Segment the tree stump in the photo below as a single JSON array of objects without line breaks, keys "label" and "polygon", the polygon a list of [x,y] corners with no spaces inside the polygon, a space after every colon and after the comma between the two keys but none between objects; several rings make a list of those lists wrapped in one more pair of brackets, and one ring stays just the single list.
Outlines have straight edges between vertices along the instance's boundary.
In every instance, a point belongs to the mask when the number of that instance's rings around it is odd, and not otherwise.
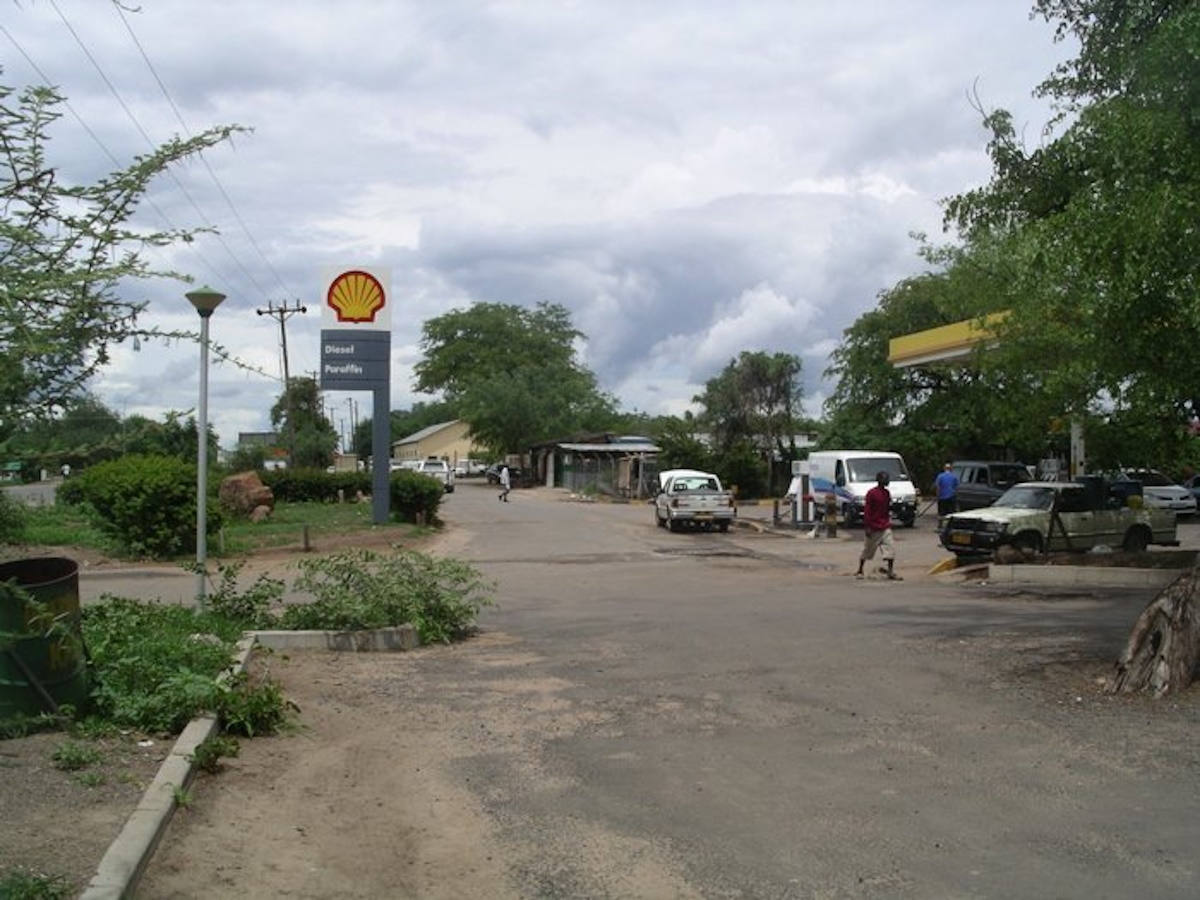
[{"label": "tree stump", "polygon": [[1194,680],[1200,656],[1200,624],[1196,609],[1196,595],[1200,585],[1200,559],[1190,571],[1181,575],[1161,592],[1146,608],[1137,621],[1106,689],[1108,693],[1151,692],[1155,698],[1186,689]]}]

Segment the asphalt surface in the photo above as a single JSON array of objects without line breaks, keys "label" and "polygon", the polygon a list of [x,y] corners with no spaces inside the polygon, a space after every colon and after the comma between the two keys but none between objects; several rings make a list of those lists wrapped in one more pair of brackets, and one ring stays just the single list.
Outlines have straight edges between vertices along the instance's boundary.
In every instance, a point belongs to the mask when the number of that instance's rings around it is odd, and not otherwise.
[{"label": "asphalt surface", "polygon": [[[446,498],[447,539],[453,554],[497,581],[499,605],[480,617],[483,631],[501,640],[480,659],[468,644],[421,660],[419,692],[410,680],[378,684],[401,722],[447,721],[463,738],[452,764],[461,783],[471,785],[513,855],[520,896],[573,897],[650,896],[615,892],[588,854],[597,840],[651,849],[689,890],[671,896],[738,897],[1193,897],[1200,875],[1193,828],[1200,811],[1200,715],[1192,697],[1168,703],[1107,698],[1096,685],[1153,589],[970,584],[932,571],[944,558],[930,516],[895,532],[901,582],[853,579],[862,532],[842,529],[835,538],[773,522],[771,506],[743,506],[744,526],[728,534],[674,534],[655,528],[648,505],[591,504],[549,489],[514,492],[512,504],[496,504],[493,491],[471,485]],[[106,593],[188,602],[195,576],[155,569],[81,573],[84,598]],[[1197,524],[1180,525],[1184,546],[1196,546]]]}]

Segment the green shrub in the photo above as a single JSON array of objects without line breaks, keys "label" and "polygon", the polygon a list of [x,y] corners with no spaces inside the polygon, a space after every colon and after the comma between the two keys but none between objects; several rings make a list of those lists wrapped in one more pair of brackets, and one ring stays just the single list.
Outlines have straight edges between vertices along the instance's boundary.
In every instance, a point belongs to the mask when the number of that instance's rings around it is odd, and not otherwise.
[{"label": "green shrub", "polygon": [[223,729],[226,733],[250,738],[276,733],[285,722],[287,708],[281,691],[277,683],[268,680],[253,686],[245,673],[239,673],[227,682],[218,698],[217,712]]},{"label": "green shrub", "polygon": [[0,878],[0,899],[5,900],[65,900],[73,895],[69,880],[63,875],[43,875],[22,870],[15,870],[7,873]]},{"label": "green shrub", "polygon": [[79,506],[85,502],[85,488],[86,480],[80,476],[63,481],[59,484],[55,492],[55,501],[57,505],[70,506]]},{"label": "green shrub", "polygon": [[240,746],[236,738],[223,735],[218,735],[206,739],[197,746],[191,758],[197,767],[203,771],[213,774],[219,772],[222,767],[221,759],[227,757],[237,757],[240,752]]},{"label": "green shrub", "polygon": [[390,512],[393,519],[397,521],[430,525],[437,524],[440,505],[444,496],[444,487],[442,483],[428,476],[406,470],[401,470],[391,474],[389,479],[390,503]]},{"label": "green shrub", "polygon": [[217,587],[207,593],[206,601],[209,612],[245,629],[258,629],[274,627],[271,612],[272,606],[282,600],[285,586],[283,582],[261,573],[251,587],[244,591],[239,590],[237,582],[243,564],[238,563],[226,566],[218,564],[217,569],[220,577]]},{"label": "green shrub", "polygon": [[476,569],[457,560],[440,559],[413,551],[397,550],[388,556],[365,550],[351,550],[325,557],[304,560],[295,587],[309,592],[316,598],[314,603],[284,607],[280,627],[294,629],[357,630],[412,624],[424,643],[448,642],[469,632],[482,608],[491,605],[492,586],[484,582]]},{"label": "green shrub", "polygon": [[178,733],[194,715],[216,710],[221,689],[215,678],[229,667],[241,629],[239,625],[189,608],[108,597],[104,603],[85,606],[82,611],[82,632],[93,665],[94,683],[92,693],[93,713],[119,725],[154,733]]},{"label": "green shrub", "polygon": [[369,473],[347,472],[330,473],[319,469],[280,469],[261,473],[264,484],[271,488],[277,502],[298,503],[315,502],[320,503],[337,501],[339,489],[346,498],[354,497],[359,490],[368,495],[371,490],[371,477]]},{"label": "green shrub", "polygon": [[26,508],[21,502],[10,497],[6,491],[0,491],[0,543],[19,543],[23,538],[28,520],[28,512]]},{"label": "green shrub", "polygon": [[[196,492],[196,467],[190,463],[175,457],[131,455],[92,467],[77,479],[83,499],[94,512],[97,525],[116,541],[124,552],[139,557],[168,558],[195,550]],[[207,531],[212,536],[223,524],[219,506],[210,491],[207,500]]]}]

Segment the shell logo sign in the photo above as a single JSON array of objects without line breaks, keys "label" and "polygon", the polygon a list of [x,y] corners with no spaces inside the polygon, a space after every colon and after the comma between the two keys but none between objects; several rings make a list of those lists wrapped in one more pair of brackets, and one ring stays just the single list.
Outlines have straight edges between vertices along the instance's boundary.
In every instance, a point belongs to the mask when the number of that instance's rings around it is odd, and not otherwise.
[{"label": "shell logo sign", "polygon": [[377,313],[383,308],[386,302],[384,289],[378,280],[371,274],[363,271],[353,270],[338,275],[329,286],[327,297],[327,303],[334,312],[339,323],[360,323],[373,322]]},{"label": "shell logo sign", "polygon": [[329,267],[323,273],[323,292],[322,327],[327,329],[372,330],[391,331],[391,306],[389,299],[390,270],[367,267],[351,267],[337,268]]}]

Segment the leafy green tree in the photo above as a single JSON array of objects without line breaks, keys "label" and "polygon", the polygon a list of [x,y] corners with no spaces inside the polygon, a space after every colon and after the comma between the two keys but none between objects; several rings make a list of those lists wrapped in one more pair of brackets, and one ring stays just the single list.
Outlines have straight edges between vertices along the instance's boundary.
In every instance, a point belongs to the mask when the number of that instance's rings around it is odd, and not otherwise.
[{"label": "leafy green tree", "polygon": [[[196,419],[190,416],[185,419],[177,412],[169,412],[160,423],[140,415],[129,416],[122,423],[121,447],[123,452],[147,455],[173,456],[190,462],[197,457],[198,425]],[[218,439],[210,424],[208,436],[208,459],[217,459]]]},{"label": "leafy green tree", "polygon": [[715,469],[713,452],[700,436],[696,419],[690,412],[681,417],[668,417],[660,420],[652,431],[652,435],[660,451],[658,456],[659,470],[665,470],[675,468],[694,468],[706,471]]},{"label": "leafy green tree", "polygon": [[0,85],[0,374],[0,438],[20,429],[28,420],[62,409],[109,360],[110,347],[132,337],[168,336],[137,325],[145,304],[127,299],[119,288],[129,280],[165,276],[186,280],[180,274],[151,268],[145,251],[189,239],[197,230],[152,231],[130,221],[151,181],[168,167],[228,138],[237,127],[216,127],[187,140],[174,139],[93,184],[76,184],[57,170],[49,158],[50,128],[59,117],[64,98],[50,87],[31,86],[20,91]]},{"label": "leafy green tree", "polygon": [[0,444],[6,457],[16,457],[30,461],[34,468],[58,469],[64,462],[76,470],[115,457],[120,451],[121,422],[119,416],[91,394],[83,393],[68,399],[51,415],[26,421],[22,430],[10,434]]},{"label": "leafy green tree", "polygon": [[541,303],[532,309],[511,305],[482,303],[465,310],[456,310],[425,322],[422,340],[423,358],[416,366],[416,390],[428,393],[440,392],[470,426],[472,438],[498,456],[522,452],[537,441],[583,430],[604,430],[615,418],[615,400],[599,390],[594,375],[578,362],[575,343],[584,336],[572,326],[568,312],[561,305]]},{"label": "leafy green tree", "polygon": [[278,430],[286,443],[291,443],[293,451],[292,468],[325,468],[331,464],[338,439],[336,430],[326,415],[319,388],[315,379],[307,377],[292,378],[290,385],[272,407],[270,414],[272,426]]},{"label": "leafy green tree", "polygon": [[241,446],[236,449],[230,457],[228,463],[228,470],[232,472],[238,472],[255,471],[263,469],[265,465],[266,454],[264,446],[258,445]]},{"label": "leafy green tree", "polygon": [[[748,452],[757,455],[761,476],[754,481],[769,484],[775,471],[771,461],[777,458],[789,460],[796,457],[794,437],[801,410],[801,360],[794,355],[781,353],[770,354],[760,351],[742,351],[720,374],[706,382],[704,393],[692,398],[703,406],[699,423],[710,431],[717,457],[729,456],[743,459]],[[742,483],[749,490],[748,476],[742,475]]]},{"label": "leafy green tree", "polygon": [[833,353],[826,374],[838,382],[826,405],[827,423],[821,434],[821,447],[876,447],[899,450],[916,469],[924,459],[934,471],[947,458],[966,456],[996,456],[1035,459],[1042,455],[1048,423],[1062,411],[1047,404],[1041,394],[1042,374],[1037,367],[992,366],[995,346],[980,347],[973,359],[940,364],[898,368],[888,362],[889,342],[894,338],[1007,308],[1011,275],[1002,248],[983,241],[968,248],[921,248],[932,271],[906,279],[880,295],[877,307],[859,318],[846,332],[842,345]]},{"label": "leafy green tree", "polygon": [[1041,397],[1061,411],[1115,427],[1138,420],[1146,454],[1169,454],[1186,424],[1200,413],[1200,374],[1192,362],[1200,336],[1200,244],[1195,225],[1200,207],[1200,85],[1195,73],[1200,51],[1200,5],[1176,0],[1039,0],[1034,11],[1057,24],[1058,35],[1079,40],[1079,56],[1061,65],[1038,89],[1061,110],[1060,135],[1026,151],[1008,114],[1001,110],[986,116],[994,173],[990,184],[949,200],[948,218],[970,242],[986,237],[1006,243],[1014,264],[1009,316],[1000,332],[999,351],[986,362],[1011,373],[1021,369],[1041,372]]}]

